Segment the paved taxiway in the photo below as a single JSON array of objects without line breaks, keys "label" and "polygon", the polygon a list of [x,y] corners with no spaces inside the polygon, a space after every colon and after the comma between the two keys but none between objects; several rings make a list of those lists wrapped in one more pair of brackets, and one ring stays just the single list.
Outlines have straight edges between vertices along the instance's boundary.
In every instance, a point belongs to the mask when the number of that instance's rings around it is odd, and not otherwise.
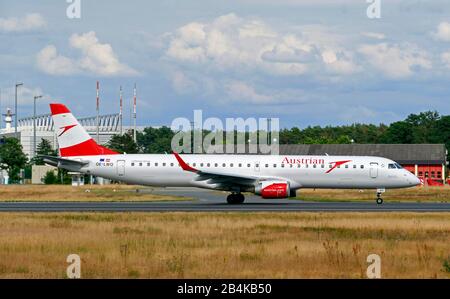
[{"label": "paved taxiway", "polygon": [[289,200],[285,199],[271,200],[266,200],[253,195],[246,195],[246,203],[239,205],[230,205],[225,202],[226,193],[190,188],[162,188],[160,189],[150,189],[143,191],[155,194],[179,195],[193,198],[196,200],[180,201],[140,202],[4,202],[0,203],[0,212],[64,212],[151,212],[174,211],[187,211],[191,212],[210,211],[263,211],[290,212],[294,211],[337,212],[337,211],[346,212],[358,211],[363,212],[393,212],[397,211],[408,212],[450,212],[450,203],[424,203],[390,202],[386,199],[384,204],[378,205],[374,202],[310,202],[298,200]]}]

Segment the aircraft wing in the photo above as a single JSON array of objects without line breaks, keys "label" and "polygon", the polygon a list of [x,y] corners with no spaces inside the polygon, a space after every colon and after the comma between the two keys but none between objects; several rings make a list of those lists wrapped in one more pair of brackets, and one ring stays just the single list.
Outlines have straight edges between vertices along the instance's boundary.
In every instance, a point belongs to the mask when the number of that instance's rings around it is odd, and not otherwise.
[{"label": "aircraft wing", "polygon": [[272,179],[276,178],[266,178],[254,176],[241,175],[237,174],[226,174],[218,172],[210,171],[205,171],[196,169],[188,165],[178,154],[174,152],[174,154],[178,162],[184,171],[187,171],[195,173],[198,175],[195,179],[197,181],[207,181],[208,184],[218,184],[222,186],[254,186],[257,181]]}]

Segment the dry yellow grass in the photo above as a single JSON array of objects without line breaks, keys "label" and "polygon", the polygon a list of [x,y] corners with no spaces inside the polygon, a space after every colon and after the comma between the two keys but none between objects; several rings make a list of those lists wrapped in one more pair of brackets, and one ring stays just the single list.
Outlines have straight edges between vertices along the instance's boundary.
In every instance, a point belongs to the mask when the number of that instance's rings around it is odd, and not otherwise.
[{"label": "dry yellow grass", "polygon": [[166,195],[156,195],[147,193],[137,192],[135,191],[142,189],[142,186],[118,185],[89,185],[77,187],[73,187],[68,185],[0,185],[0,201],[156,201],[179,200],[188,200],[188,198]]},{"label": "dry yellow grass", "polygon": [[[417,187],[401,189],[389,189],[381,196],[387,201],[402,201],[425,202],[450,202],[450,189],[449,185],[444,187]],[[297,194],[297,199],[316,201],[366,201],[364,200],[373,201],[376,197],[375,190],[336,189],[301,189]]]},{"label": "dry yellow grass", "polygon": [[72,253],[80,254],[82,260],[81,273],[83,278],[119,277],[164,278],[365,278],[367,265],[366,259],[369,254],[375,253],[381,256],[381,270],[383,278],[450,278],[450,266],[444,262],[450,263],[450,213],[184,213],[171,213],[9,213],[1,214],[0,255],[0,278],[64,278],[66,269],[66,257]]}]

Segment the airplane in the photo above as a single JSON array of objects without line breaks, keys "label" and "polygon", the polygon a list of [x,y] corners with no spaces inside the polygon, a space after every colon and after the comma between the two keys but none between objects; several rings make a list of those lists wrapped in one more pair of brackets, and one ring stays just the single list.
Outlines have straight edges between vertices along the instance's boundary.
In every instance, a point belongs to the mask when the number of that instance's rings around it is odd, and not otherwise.
[{"label": "airplane", "polygon": [[43,156],[45,163],[67,170],[133,184],[168,187],[194,187],[231,192],[226,199],[229,204],[242,204],[245,199],[243,192],[250,192],[265,198],[287,198],[296,196],[296,191],[305,188],[372,189],[376,189],[376,204],[383,204],[381,194],[388,188],[404,188],[419,185],[420,181],[417,177],[392,160],[383,157],[365,156],[292,156],[270,155],[180,154],[174,152],[170,154],[121,154],[96,143],[64,104],[52,103],[50,108],[59,146],[59,157]]}]

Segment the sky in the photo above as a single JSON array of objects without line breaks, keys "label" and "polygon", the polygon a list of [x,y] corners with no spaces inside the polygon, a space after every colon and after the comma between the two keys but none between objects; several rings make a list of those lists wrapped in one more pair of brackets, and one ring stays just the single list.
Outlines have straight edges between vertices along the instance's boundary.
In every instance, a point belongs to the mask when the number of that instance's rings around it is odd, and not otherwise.
[{"label": "sky", "polygon": [[177,117],[193,118],[193,109],[203,109],[203,117],[227,118],[278,117],[282,128],[362,123],[385,124],[404,119],[409,114],[435,109],[442,115],[450,114],[450,5],[447,0],[380,0],[380,18],[368,18],[367,11],[371,0],[185,0],[143,1],[80,0],[79,18],[69,18],[67,12],[71,0],[12,1],[0,0],[0,71],[1,111],[14,106],[14,84],[19,81],[25,84],[19,88],[19,118],[32,115],[34,95],[43,95],[37,106],[38,114],[48,113],[48,102],[64,102],[78,117],[95,116],[96,80],[100,82],[100,114],[117,113],[119,108],[119,85],[123,90],[125,123],[129,123],[133,88],[136,82],[138,97],[137,125],[169,125]]}]

